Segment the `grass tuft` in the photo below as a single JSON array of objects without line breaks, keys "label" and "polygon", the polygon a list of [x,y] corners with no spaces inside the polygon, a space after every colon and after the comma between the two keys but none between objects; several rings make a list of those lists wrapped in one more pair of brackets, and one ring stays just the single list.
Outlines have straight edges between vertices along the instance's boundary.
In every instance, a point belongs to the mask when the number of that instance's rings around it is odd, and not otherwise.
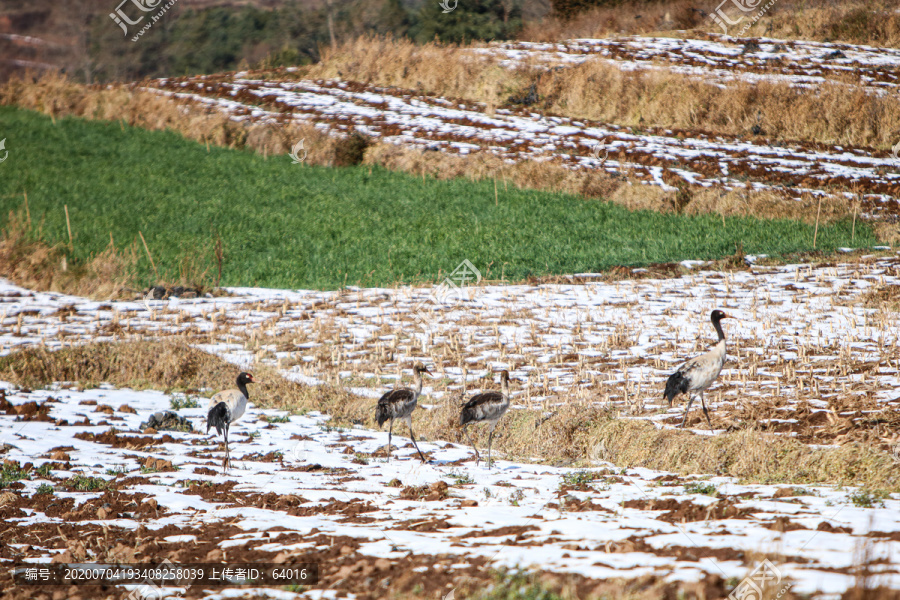
[{"label": "grass tuft", "polygon": [[718,491],[715,485],[709,483],[697,482],[693,482],[684,486],[684,490],[685,494],[696,494],[712,496],[718,496]]},{"label": "grass tuft", "polygon": [[173,396],[170,400],[170,409],[177,410],[187,408],[198,408],[200,405],[197,398],[188,396],[182,397]]},{"label": "grass tuft", "polygon": [[22,469],[17,463],[7,462],[0,465],[0,490],[14,482],[25,479],[30,479],[29,473],[26,469]]},{"label": "grass tuft", "polygon": [[881,490],[872,490],[862,489],[850,495],[849,498],[853,505],[860,508],[867,508],[884,507],[884,500],[890,498],[890,494]]},{"label": "grass tuft", "polygon": [[38,486],[35,494],[40,495],[54,495],[55,489],[51,484],[43,483]]},{"label": "grass tuft", "polygon": [[560,484],[560,488],[572,488],[585,490],[590,489],[590,483],[594,481],[603,478],[601,474],[593,471],[581,470],[567,473],[563,475],[562,480]]},{"label": "grass tuft", "polygon": [[108,489],[111,484],[111,482],[98,477],[86,476],[77,473],[62,483],[78,491],[100,491]]}]

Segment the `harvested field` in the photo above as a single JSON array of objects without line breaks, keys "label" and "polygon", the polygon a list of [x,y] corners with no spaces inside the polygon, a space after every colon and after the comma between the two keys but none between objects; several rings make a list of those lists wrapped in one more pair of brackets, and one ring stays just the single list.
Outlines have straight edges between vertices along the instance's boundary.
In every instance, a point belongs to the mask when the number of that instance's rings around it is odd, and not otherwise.
[{"label": "harvested field", "polygon": [[[763,556],[777,564],[781,588],[791,583],[791,597],[830,597],[857,582],[859,568],[846,548],[868,547],[866,568],[879,586],[900,586],[900,574],[891,559],[900,550],[898,500],[878,500],[874,509],[861,506],[854,491],[823,487],[798,488],[739,484],[727,478],[682,478],[645,469],[620,469],[604,464],[581,470],[499,461],[493,470],[474,466],[469,448],[441,441],[419,442],[432,463],[422,466],[406,438],[397,437],[394,461],[384,459],[385,432],[330,427],[327,416],[286,416],[283,411],[255,409],[232,433],[235,467],[227,477],[219,473],[222,447],[203,433],[140,433],[139,422],[154,411],[170,408],[170,395],[104,387],[82,391],[55,385],[47,390],[6,391],[6,400],[15,407],[32,401],[47,407],[49,420],[17,420],[11,415],[0,416],[4,469],[22,468],[27,474],[0,493],[0,513],[9,525],[2,529],[3,561],[112,562],[251,563],[319,562],[320,588],[334,590],[336,597],[379,598],[389,590],[397,596],[442,597],[456,588],[458,596],[490,582],[492,569],[527,567],[570,575],[586,596],[603,591],[603,580],[666,582],[674,592],[706,588],[713,598],[726,594],[728,582],[742,579]],[[110,429],[155,441],[150,445],[124,446],[97,435]],[[28,598],[66,588],[22,586],[6,590],[5,598]],[[166,587],[162,593],[207,598],[213,589]],[[203,409],[182,409],[181,413],[202,429]],[[101,405],[118,407],[108,414],[93,409]],[[94,481],[90,489],[80,489],[76,481]],[[244,587],[244,596],[268,592]],[[280,597],[301,596],[296,589]],[[109,585],[102,592],[117,594]]]},{"label": "harvested field", "polygon": [[[259,562],[288,556],[321,563],[324,582],[341,593],[371,598],[347,576],[358,571],[377,577],[408,562],[440,572],[435,597],[458,587],[485,585],[483,574],[508,567],[539,568],[575,577],[591,590],[607,579],[663,578],[679,589],[700,585],[726,591],[765,556],[777,564],[794,594],[831,597],[858,582],[861,567],[847,548],[866,547],[868,585],[900,586],[891,557],[897,553],[897,432],[896,325],[879,291],[896,284],[899,260],[892,256],[857,256],[842,264],[773,266],[753,265],[722,273],[693,264],[671,266],[669,278],[638,271],[622,281],[582,275],[567,283],[466,286],[458,302],[427,301],[432,288],[362,289],[322,292],[234,289],[225,297],[108,303],[5,286],[2,291],[2,377],[30,387],[7,387],[0,429],[7,468],[31,474],[8,486],[5,559],[47,558],[60,551],[74,559],[101,559],[106,551],[48,531],[51,522],[100,526],[119,538],[131,529],[166,532],[149,547],[123,543],[110,549],[140,560],[215,560],[236,548]],[[151,412],[188,404],[206,383],[234,376],[199,349],[268,374],[253,402],[309,410],[300,398],[319,388],[319,403],[336,409],[330,418],[316,412],[288,417],[283,410],[254,407],[232,432],[232,451],[239,468],[221,476],[222,447],[202,433],[139,431]],[[710,394],[716,436],[709,438],[698,410],[689,421],[694,433],[672,433],[660,447],[693,472],[659,469],[628,424],[648,421],[665,433],[680,421],[682,407],[667,410],[660,400],[661,385],[676,362],[703,349],[711,331],[705,314],[718,306],[741,318],[728,324],[731,359]],[[465,366],[467,393],[492,388],[491,372],[504,367],[512,372],[513,414],[500,424],[495,452],[502,456],[495,470],[475,466],[457,431],[440,422],[456,410]],[[408,375],[413,360],[424,360],[434,371],[415,421],[431,464],[421,465],[398,425],[396,459],[385,459],[386,432],[366,430],[376,396]],[[56,376],[94,385],[98,376],[121,384],[145,371],[137,359],[127,365],[96,349],[60,364],[51,357],[88,342],[168,339],[198,348],[192,365],[157,350],[158,372],[146,371],[147,385],[185,389],[188,395],[49,383]],[[824,466],[818,471],[785,473],[784,465],[746,476],[716,476],[716,467],[686,462],[685,449],[706,439],[721,444],[744,440],[744,453],[794,442]],[[598,418],[581,444],[593,452],[566,459],[546,450],[572,421],[572,410]],[[41,484],[53,486],[61,502],[36,513],[32,496]],[[852,479],[837,464],[863,456],[853,469],[880,473]],[[201,431],[203,408],[178,408]],[[197,541],[172,556],[165,539]],[[521,461],[542,453],[559,466]],[[339,386],[346,399],[328,405]],[[727,475],[740,472],[733,464],[720,463]],[[302,383],[293,391],[280,377]],[[47,462],[50,472],[28,471]]]},{"label": "harvested field", "polygon": [[[301,384],[339,384],[356,394],[373,397],[398,380],[408,382],[412,362],[420,359],[432,365],[436,377],[426,382],[425,392],[437,405],[461,393],[463,367],[467,368],[467,391],[492,387],[491,372],[502,367],[510,370],[516,407],[550,412],[572,403],[609,409],[620,415],[673,427],[681,419],[681,408],[665,409],[660,392],[665,378],[680,361],[703,350],[713,335],[707,314],[719,307],[739,318],[726,323],[730,359],[718,384],[707,394],[715,407],[714,426],[721,430],[752,428],[786,436],[808,444],[871,442],[890,450],[896,430],[898,333],[893,305],[880,298],[897,284],[900,260],[891,256],[857,256],[851,263],[768,266],[753,256],[733,271],[712,271],[694,263],[668,265],[669,278],[658,278],[643,269],[633,269],[631,280],[581,274],[568,283],[465,286],[458,295],[440,297],[440,287],[349,288],[335,292],[261,290],[230,287],[231,295],[213,298],[102,302],[50,293],[35,293],[6,284],[1,299],[4,352],[27,348],[57,349],[88,342],[179,339],[238,363],[269,365]],[[19,382],[30,386],[49,383],[32,374],[21,374]],[[689,421],[700,428],[703,416],[698,411]]]}]

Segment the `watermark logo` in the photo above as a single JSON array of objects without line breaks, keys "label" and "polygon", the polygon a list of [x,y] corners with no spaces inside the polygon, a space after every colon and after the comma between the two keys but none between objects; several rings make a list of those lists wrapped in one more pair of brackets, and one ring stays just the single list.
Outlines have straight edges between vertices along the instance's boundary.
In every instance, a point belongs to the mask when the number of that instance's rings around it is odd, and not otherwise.
[{"label": "watermark logo", "polygon": [[[763,596],[763,592],[766,588],[778,586],[781,583],[782,575],[778,568],[766,558],[760,565],[743,580],[738,584],[728,597],[729,600],[762,600]],[[792,586],[788,583],[782,587],[774,598],[777,600]]]},{"label": "watermark logo", "polygon": [[123,0],[116,8],[114,12],[110,13],[110,18],[121,27],[125,35],[128,36],[128,25],[136,25],[144,19],[144,15],[141,14],[136,20],[131,20],[122,7],[130,2],[136,6],[141,12],[149,12],[157,7],[162,0]]},{"label": "watermark logo", "polygon": [[304,148],[305,138],[303,138],[293,146],[292,151],[288,154],[292,159],[292,164],[299,164],[305,161],[309,152]]},{"label": "watermark logo", "polygon": [[2,139],[4,140],[0,140],[0,151],[4,151],[2,158],[0,158],[0,163],[4,162],[7,159],[8,155],[8,151],[5,150],[5,146],[6,138]]},{"label": "watermark logo", "polygon": [[153,289],[151,288],[148,292],[143,298],[143,303],[145,307],[148,312],[153,312],[151,307],[150,302],[153,298]]},{"label": "watermark logo", "polygon": [[[728,34],[729,26],[739,25],[746,17],[752,18],[750,23],[746,24],[737,35],[742,35],[754,24],[774,5],[777,0],[770,0],[762,7],[758,9],[763,0],[722,0],[714,12],[710,14],[710,18],[723,29],[723,33]],[[723,8],[730,3],[735,6],[742,13],[750,13],[757,11],[754,15],[744,14],[739,14],[735,20],[732,20]]]},{"label": "watermark logo", "polygon": [[306,460],[307,452],[306,445],[306,441],[300,441],[290,450],[289,455],[292,460],[296,462],[302,462]]},{"label": "watermark logo", "polygon": [[458,0],[454,0],[451,7],[448,0],[443,0],[438,5],[443,9],[441,13],[448,13],[452,12],[456,8],[458,4]]},{"label": "watermark logo", "polygon": [[[160,19],[178,0],[170,0],[164,5],[162,5],[163,0],[122,0],[116,8],[109,16],[115,23],[121,27],[125,36],[129,36],[129,26],[139,25],[145,19],[145,15],[140,13],[149,13],[156,10],[155,14],[149,15],[149,21],[145,23],[142,27],[131,39],[132,43],[136,41]],[[138,18],[132,19],[126,11],[124,7],[129,4],[133,5],[141,12],[136,12],[129,7],[129,12]]]},{"label": "watermark logo", "polygon": [[604,166],[603,165],[607,160],[609,152],[609,148],[605,149],[603,156],[601,160],[600,153],[602,148],[602,144],[595,144],[591,149],[591,154],[595,159],[600,160],[600,166]]},{"label": "watermark logo", "polygon": [[480,272],[471,262],[466,259],[459,264],[450,275],[443,280],[440,284],[432,289],[427,298],[418,304],[414,309],[414,315],[416,320],[423,324],[426,319],[425,304],[430,303],[437,306],[451,306],[463,300],[463,288],[471,282],[475,284],[479,283],[483,277]]}]

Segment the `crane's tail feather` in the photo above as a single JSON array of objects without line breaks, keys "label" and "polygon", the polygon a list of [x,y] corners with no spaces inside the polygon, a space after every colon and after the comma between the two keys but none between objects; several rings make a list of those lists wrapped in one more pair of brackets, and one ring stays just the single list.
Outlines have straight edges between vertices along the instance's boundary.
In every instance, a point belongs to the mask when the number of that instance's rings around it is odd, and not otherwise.
[{"label": "crane's tail feather", "polygon": [[220,402],[209,410],[207,420],[207,434],[209,431],[210,427],[215,427],[217,434],[221,434],[229,420],[229,412],[227,406],[224,402]]},{"label": "crane's tail feather", "polygon": [[682,393],[686,393],[689,389],[690,381],[679,370],[668,378],[663,395],[667,400],[670,406],[675,397]]}]

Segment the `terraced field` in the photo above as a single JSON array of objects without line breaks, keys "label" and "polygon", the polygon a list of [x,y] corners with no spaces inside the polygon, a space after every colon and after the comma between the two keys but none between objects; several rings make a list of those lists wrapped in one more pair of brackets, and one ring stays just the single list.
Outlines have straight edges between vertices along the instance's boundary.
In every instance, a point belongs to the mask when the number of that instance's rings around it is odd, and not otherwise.
[{"label": "terraced field", "polygon": [[[573,169],[601,169],[614,175],[672,190],[689,183],[725,190],[771,190],[796,198],[808,194],[836,193],[858,201],[865,216],[896,215],[900,183],[899,160],[889,152],[872,148],[768,138],[765,114],[759,113],[759,129],[740,136],[705,131],[663,128],[628,128],[607,123],[543,113],[524,102],[496,107],[472,101],[430,96],[415,91],[341,80],[300,80],[288,74],[265,72],[210,75],[153,81],[150,88],[186,101],[208,105],[236,120],[263,123],[307,122],[338,136],[352,129],[394,144],[461,155],[488,152],[510,162],[551,161]],[[628,72],[653,70],[678,73],[726,87],[732,81],[781,81],[800,87],[840,86],[849,94],[860,90],[873,95],[891,93],[900,76],[900,54],[896,50],[861,46],[763,39],[750,40],[711,35],[695,39],[641,37],[567,41],[558,44],[498,43],[471,50],[475,56],[511,68],[564,69],[590,60],[603,61]]]}]

